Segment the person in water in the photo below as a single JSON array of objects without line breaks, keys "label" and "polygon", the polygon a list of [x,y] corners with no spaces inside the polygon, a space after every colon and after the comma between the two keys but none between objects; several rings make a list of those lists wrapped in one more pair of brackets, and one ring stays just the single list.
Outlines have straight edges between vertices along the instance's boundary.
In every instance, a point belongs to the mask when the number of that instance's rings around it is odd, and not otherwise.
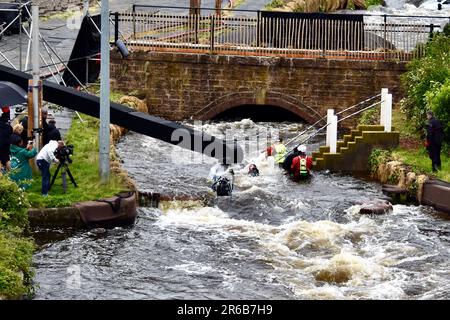
[{"label": "person in water", "polygon": [[281,138],[280,138],[278,143],[274,145],[275,157],[275,162],[280,165],[284,162],[286,154],[287,154],[287,149],[285,145],[284,144],[284,140]]},{"label": "person in water", "polygon": [[311,170],[313,165],[313,161],[311,157],[306,154],[307,148],[305,145],[300,145],[297,150],[299,154],[299,155],[292,160],[291,171],[293,175],[294,179],[304,179],[309,178],[311,174]]},{"label": "person in water", "polygon": [[216,192],[217,196],[230,196],[233,190],[234,182],[234,171],[229,164],[223,163],[218,163],[211,168],[208,178],[212,182],[211,189]]},{"label": "person in water", "polygon": [[248,175],[252,176],[253,177],[259,176],[260,174],[259,170],[256,165],[252,163],[252,165],[251,163],[248,169]]},{"label": "person in water", "polygon": [[296,148],[289,152],[285,158],[284,163],[283,161],[282,167],[283,169],[289,172],[291,169],[293,159],[299,156],[300,155],[300,151],[299,153],[298,148]]}]

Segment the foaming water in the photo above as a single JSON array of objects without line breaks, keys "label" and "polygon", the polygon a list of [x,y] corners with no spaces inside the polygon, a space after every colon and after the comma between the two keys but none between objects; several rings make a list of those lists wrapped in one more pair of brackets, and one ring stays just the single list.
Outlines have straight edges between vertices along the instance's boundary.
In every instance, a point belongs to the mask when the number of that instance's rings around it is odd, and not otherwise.
[{"label": "foaming water", "polygon": [[[103,231],[80,232],[45,246],[35,255],[36,279],[39,284],[36,299],[402,299],[449,299],[450,220],[426,207],[395,205],[392,213],[380,216],[362,216],[358,214],[358,202],[383,197],[380,185],[347,176],[318,173],[306,184],[294,183],[257,151],[248,153],[248,162],[256,163],[262,174],[258,177],[247,176],[244,168],[237,166],[235,192],[232,199],[222,198],[207,207],[202,199],[212,196],[206,179],[210,167],[217,161],[205,158],[196,163],[191,152],[136,134],[129,134],[119,143],[118,151],[126,168],[142,190],[155,191],[173,196],[195,196],[193,200],[163,202],[159,208],[141,208],[136,226]],[[245,121],[201,125],[203,130],[219,136],[228,131],[238,137],[250,129],[257,129],[268,125]],[[278,125],[283,135],[294,135],[300,125],[286,123]],[[316,148],[319,140],[308,149]]]}]

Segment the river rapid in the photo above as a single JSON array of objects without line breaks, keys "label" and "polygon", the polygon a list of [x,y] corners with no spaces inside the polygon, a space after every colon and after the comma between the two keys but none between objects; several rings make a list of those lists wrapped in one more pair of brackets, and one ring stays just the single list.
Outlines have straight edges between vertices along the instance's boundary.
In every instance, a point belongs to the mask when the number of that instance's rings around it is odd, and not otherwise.
[{"label": "river rapid", "polygon": [[[222,198],[214,203],[207,179],[208,170],[216,161],[132,132],[124,137],[117,147],[125,168],[136,181],[140,190],[160,192],[175,199],[190,196],[192,201],[175,201],[162,203],[159,208],[140,208],[136,226],[103,231],[79,232],[64,239],[46,244],[35,256],[36,280],[39,284],[36,299],[448,299],[450,295],[450,223],[447,217],[425,207],[395,205],[393,212],[382,216],[363,216],[358,214],[358,203],[383,197],[379,184],[343,175],[316,173],[309,183],[294,183],[256,150],[246,149],[247,159],[255,162],[261,171],[260,177],[248,177],[240,166],[236,166],[236,189],[232,199]],[[269,132],[290,138],[303,127],[298,123],[257,123],[247,119],[239,121],[214,122],[193,126],[220,137],[226,133],[254,145],[258,138]],[[73,285],[73,269],[79,274],[79,284]],[[321,141],[320,137],[307,147],[312,151]]]},{"label": "river rapid", "polygon": [[[289,138],[302,129],[304,124],[289,122],[278,123],[258,122],[245,119],[213,122],[202,124],[186,123],[216,136],[230,135],[239,139],[246,150],[246,163],[255,162],[262,173],[258,178],[245,175],[245,168],[236,166],[236,189],[232,199],[224,198],[214,201],[207,177],[210,168],[216,161],[138,134],[129,133],[118,143],[118,152],[126,169],[142,191],[155,191],[174,199],[187,199],[161,203],[159,208],[140,208],[137,222],[133,227],[73,232],[54,232],[39,240],[40,248],[34,257],[37,284],[36,299],[365,299],[450,299],[450,218],[427,207],[394,205],[392,213],[379,216],[363,216],[358,213],[358,205],[367,200],[383,198],[380,185],[374,182],[338,174],[316,173],[309,183],[294,183],[260,153],[266,142],[258,140],[269,131],[271,136],[279,134]],[[388,7],[372,7],[371,13],[447,15],[449,11],[435,11],[431,2],[419,3],[419,8],[402,0],[387,0]],[[308,145],[309,152],[317,148],[323,137],[318,137]]]}]

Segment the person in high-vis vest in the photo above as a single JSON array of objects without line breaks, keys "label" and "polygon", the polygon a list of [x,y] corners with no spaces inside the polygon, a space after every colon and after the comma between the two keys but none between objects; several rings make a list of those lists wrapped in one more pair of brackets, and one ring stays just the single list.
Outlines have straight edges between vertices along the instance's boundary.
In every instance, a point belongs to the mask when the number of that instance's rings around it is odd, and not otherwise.
[{"label": "person in high-vis vest", "polygon": [[305,179],[310,177],[311,171],[313,165],[313,161],[311,157],[307,155],[306,154],[307,149],[305,145],[298,146],[298,150],[299,154],[296,158],[293,159],[291,167],[291,172],[293,175],[294,179]]},{"label": "person in high-vis vest", "polygon": [[287,151],[286,147],[283,143],[283,140],[284,139],[280,138],[278,143],[274,146],[275,154],[275,162],[280,165],[284,162]]}]

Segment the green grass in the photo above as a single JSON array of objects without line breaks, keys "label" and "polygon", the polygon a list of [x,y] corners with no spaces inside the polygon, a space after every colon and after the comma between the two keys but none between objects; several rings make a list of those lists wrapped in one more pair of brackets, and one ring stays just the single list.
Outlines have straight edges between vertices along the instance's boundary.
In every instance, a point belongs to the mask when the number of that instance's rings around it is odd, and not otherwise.
[{"label": "green grass", "polygon": [[[82,117],[85,122],[81,123],[79,119],[74,119],[65,141],[68,144],[74,145],[73,163],[69,165],[71,171],[78,186],[78,189],[72,185],[68,176],[68,189],[65,195],[63,191],[61,174],[60,173],[48,197],[41,197],[41,178],[38,172],[35,174],[31,188],[27,192],[29,200],[33,208],[62,207],[69,206],[76,202],[100,199],[112,196],[127,189],[124,180],[112,173],[110,183],[106,185],[102,185],[99,180],[98,169],[99,151],[98,136],[98,128],[99,122],[97,119],[84,115]],[[52,177],[58,165],[53,164],[51,168]]]},{"label": "green grass", "polygon": [[412,167],[415,172],[422,173],[432,176],[445,181],[450,182],[450,157],[447,155],[441,153],[442,170],[434,174],[431,169],[431,161],[428,155],[424,149],[415,150],[411,150],[399,148],[392,152],[393,157],[403,162],[407,165]]}]

